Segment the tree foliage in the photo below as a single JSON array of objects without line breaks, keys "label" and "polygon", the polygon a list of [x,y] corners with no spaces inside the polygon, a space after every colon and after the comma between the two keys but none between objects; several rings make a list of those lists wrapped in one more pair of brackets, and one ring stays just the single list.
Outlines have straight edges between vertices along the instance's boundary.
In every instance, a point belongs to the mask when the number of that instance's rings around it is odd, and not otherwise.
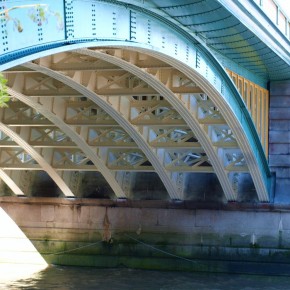
[{"label": "tree foliage", "polygon": [[0,108],[7,107],[8,107],[7,102],[9,102],[10,98],[10,97],[7,91],[7,87],[6,85],[7,81],[4,77],[3,74],[0,73]]}]

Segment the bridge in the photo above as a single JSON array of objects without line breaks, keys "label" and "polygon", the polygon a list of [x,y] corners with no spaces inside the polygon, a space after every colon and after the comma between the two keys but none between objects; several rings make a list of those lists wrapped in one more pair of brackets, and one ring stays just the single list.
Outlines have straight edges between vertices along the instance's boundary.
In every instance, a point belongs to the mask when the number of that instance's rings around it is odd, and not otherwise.
[{"label": "bridge", "polygon": [[[231,210],[233,215],[241,210],[276,209],[275,226],[280,229],[282,221],[280,207],[288,208],[290,199],[287,187],[290,181],[289,139],[290,49],[290,19],[274,0],[245,0],[241,1],[217,0],[123,0],[71,0],[41,1],[2,1],[0,8],[0,69],[3,75],[2,91],[9,96],[9,100],[0,110],[0,197],[2,206],[45,253],[43,244],[50,240],[58,224],[62,232],[71,225],[63,213],[57,215],[58,207],[74,207],[67,215],[77,223],[78,230],[93,217],[85,210],[86,218],[79,212],[78,208],[98,207],[105,223],[98,222],[99,232],[104,233],[109,225],[111,207],[120,207],[120,215],[128,215],[121,232],[140,226],[143,222],[129,226],[131,218],[138,216],[132,208],[154,208],[152,215],[158,219],[157,207],[162,211],[169,208],[184,209],[181,220],[186,220],[186,209],[197,211],[202,215],[200,227],[214,223],[213,219],[208,220],[208,208]],[[256,245],[256,230],[251,229],[242,243]],[[156,242],[152,235],[154,221],[147,229],[148,242]],[[31,228],[38,227],[49,228],[50,234],[39,231],[35,235]],[[93,241],[92,237],[77,240],[73,237],[73,243]],[[32,211],[36,213],[32,219],[22,219]],[[233,235],[232,225],[224,235]],[[172,226],[166,221],[166,232]],[[129,207],[127,214],[122,211]]]}]

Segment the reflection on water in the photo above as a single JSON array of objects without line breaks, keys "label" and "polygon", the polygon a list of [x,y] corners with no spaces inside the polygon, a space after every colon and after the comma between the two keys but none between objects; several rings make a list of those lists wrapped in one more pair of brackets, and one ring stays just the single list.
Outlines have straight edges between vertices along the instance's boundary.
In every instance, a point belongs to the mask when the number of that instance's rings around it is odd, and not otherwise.
[{"label": "reflection on water", "polygon": [[43,265],[27,264],[5,264],[0,263],[0,286],[8,283],[11,281],[13,281],[21,279],[27,279],[34,275],[34,274],[38,274],[39,272],[47,267],[47,264]]},{"label": "reflection on water", "polygon": [[280,277],[241,275],[217,274],[192,273],[188,272],[169,272],[136,270],[126,269],[103,269],[80,267],[62,267],[50,266],[44,270],[35,274],[28,278],[14,281],[0,283],[0,289],[62,289],[60,290],[75,289],[124,290],[132,289],[137,290],[174,290],[190,290],[194,289],[203,290],[237,290],[241,289],[248,290],[256,289],[271,290],[289,289],[290,277]]}]

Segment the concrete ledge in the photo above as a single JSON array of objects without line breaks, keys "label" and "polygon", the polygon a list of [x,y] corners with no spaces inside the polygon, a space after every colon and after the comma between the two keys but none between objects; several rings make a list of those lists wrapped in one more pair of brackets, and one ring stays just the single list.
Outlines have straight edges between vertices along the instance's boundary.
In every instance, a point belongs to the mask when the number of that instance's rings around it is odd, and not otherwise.
[{"label": "concrete ledge", "polygon": [[191,209],[228,210],[232,211],[239,210],[243,211],[254,210],[268,211],[269,210],[273,211],[277,210],[278,211],[282,209],[290,211],[290,205],[282,205],[270,203],[249,203],[245,202],[241,203],[235,202],[220,203],[214,202],[200,202],[188,200],[183,201],[163,200],[121,200],[101,199],[79,198],[63,198],[27,197],[5,196],[0,198],[0,206],[7,208],[10,204],[13,208],[14,204],[30,205],[34,204],[39,205],[48,205],[89,206],[117,207],[138,208],[155,208],[178,209]]}]

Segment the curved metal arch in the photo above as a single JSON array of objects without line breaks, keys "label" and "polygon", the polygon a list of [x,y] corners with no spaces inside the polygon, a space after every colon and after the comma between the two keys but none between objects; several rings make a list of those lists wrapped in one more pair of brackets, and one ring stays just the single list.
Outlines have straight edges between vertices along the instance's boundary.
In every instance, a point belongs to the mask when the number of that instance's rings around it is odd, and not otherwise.
[{"label": "curved metal arch", "polygon": [[110,171],[106,166],[103,161],[99,158],[91,148],[85,141],[85,140],[78,135],[74,130],[56,115],[47,109],[43,106],[33,101],[33,99],[20,93],[15,91],[8,87],[8,93],[22,102],[33,108],[39,112],[43,115],[59,128],[76,143],[79,148],[87,155],[104,177],[110,185],[113,190],[115,194],[118,198],[126,198],[126,196],[122,189]]},{"label": "curved metal arch", "polygon": [[[121,35],[114,30],[107,29],[105,36],[101,26],[93,29],[98,29],[102,36],[102,40],[97,40],[88,25],[74,35],[71,31],[71,24],[66,27],[70,27],[66,32],[62,40],[58,38],[51,38],[45,42],[41,42],[31,46],[31,43],[25,43],[23,48],[18,50],[9,49],[9,53],[0,56],[0,61],[3,65],[0,66],[0,71],[32,59],[46,55],[72,49],[79,47],[115,45],[139,47],[166,54],[180,60],[182,64],[188,65],[198,73],[204,75],[207,70],[212,77],[209,82],[219,93],[219,97],[230,103],[230,113],[232,117],[237,119],[238,127],[244,135],[252,160],[258,166],[254,167],[259,171],[259,179],[255,181],[256,185],[261,181],[261,191],[259,194],[260,201],[269,201],[269,197],[267,193],[270,189],[271,182],[270,177],[271,176],[267,161],[251,118],[237,90],[225,71],[223,67],[205,44],[189,30],[180,26],[180,24],[155,10],[141,7],[131,4],[124,3],[114,0],[103,0],[99,1],[93,1],[100,13],[119,9],[117,14],[123,16],[126,12],[127,17],[122,17],[122,21],[118,19],[118,31],[125,32]],[[74,18],[72,22],[77,23],[83,19],[83,9],[81,14],[78,10],[73,16],[66,18],[65,10],[63,19],[69,19]],[[147,37],[144,33],[148,29],[147,25],[149,21],[151,24],[150,32]],[[73,7],[74,3],[69,1],[68,5]],[[116,17],[112,18],[115,26],[116,22]],[[161,40],[160,35],[164,34],[165,38]],[[90,5],[86,5],[87,9],[90,9]],[[138,25],[135,25],[138,16]],[[109,39],[112,41],[106,41],[103,39]],[[251,162],[250,157],[247,162]],[[137,40],[136,36],[140,36]]]},{"label": "curved metal arch", "polygon": [[[212,83],[208,81],[204,86],[204,91],[216,96],[217,102],[217,106],[221,108],[224,106],[226,107],[225,112],[223,115],[229,124],[233,121],[236,125],[233,126],[236,136],[243,135],[239,139],[239,143],[245,156],[245,159],[249,167],[257,192],[260,201],[269,202],[269,194],[271,182],[270,172],[262,147],[247,109],[234,85],[222,67],[214,57],[209,52],[205,52],[203,47],[199,47],[207,56],[214,66],[217,72],[221,74],[221,79],[225,80],[226,92],[227,96],[222,96],[220,87],[217,91]],[[25,61],[29,61],[36,58],[58,53],[86,47],[100,47],[127,48],[157,56],[161,58],[167,55],[165,62],[172,62],[172,66],[175,66],[174,62],[178,63],[179,71],[184,72],[187,70],[191,71],[188,75],[193,74],[193,80],[200,78],[201,85],[205,81],[200,73],[192,68],[185,60],[177,60],[169,57],[167,52],[162,53],[157,51],[157,49],[147,44],[122,41],[118,39],[118,46],[115,41],[94,41],[82,43],[72,44],[51,49],[32,54],[15,60],[11,62],[0,66],[1,69],[7,69],[13,66],[22,64]],[[208,86],[211,86],[213,93],[209,92]],[[227,102],[231,102],[230,106]],[[230,94],[232,98],[228,96]]]},{"label": "curved metal arch", "polygon": [[57,173],[47,162],[38,152],[17,134],[7,126],[1,122],[0,123],[0,130],[15,141],[18,145],[31,155],[38,163],[42,168],[42,169],[48,173],[48,174],[54,181],[58,186],[65,196],[70,197],[74,197],[74,195],[71,191],[70,189],[62,179]]},{"label": "curved metal arch", "polygon": [[200,127],[197,121],[187,108],[183,105],[182,101],[177,98],[176,95],[157,79],[148,73],[141,69],[131,64],[126,61],[116,57],[103,53],[86,49],[80,49],[74,51],[78,53],[87,55],[101,59],[118,66],[130,72],[138,77],[144,81],[152,87],[167,99],[176,110],[183,118],[191,130],[194,132],[209,158],[211,162],[215,172],[219,180],[224,191],[224,193],[228,201],[232,201],[237,199],[237,196],[232,187],[228,177],[221,162],[214,149],[208,137]]},{"label": "curved metal arch", "polygon": [[169,176],[160,162],[158,158],[140,133],[136,131],[136,129],[108,103],[95,93],[89,90],[81,84],[77,83],[70,78],[60,73],[54,71],[50,69],[36,64],[30,63],[26,63],[22,65],[28,68],[42,73],[56,79],[74,89],[83,95],[91,100],[99,106],[105,111],[113,118],[114,118],[119,125],[123,127],[136,143],[146,156],[151,163],[164,185],[169,195],[173,199],[181,199],[173,184]]},{"label": "curved metal arch", "polygon": [[153,52],[150,50],[144,49],[132,48],[136,51],[139,51],[147,54],[157,58],[169,64],[183,73],[193,81],[198,84],[207,95],[209,95],[214,104],[218,107],[224,118],[232,130],[240,147],[245,159],[254,183],[257,193],[258,197],[261,202],[269,202],[269,197],[267,185],[263,180],[266,178],[260,170],[250,144],[248,139],[238,119],[237,119],[230,106],[227,102],[213,86],[213,85],[197,72],[192,69],[185,64],[171,57],[158,52]]}]

